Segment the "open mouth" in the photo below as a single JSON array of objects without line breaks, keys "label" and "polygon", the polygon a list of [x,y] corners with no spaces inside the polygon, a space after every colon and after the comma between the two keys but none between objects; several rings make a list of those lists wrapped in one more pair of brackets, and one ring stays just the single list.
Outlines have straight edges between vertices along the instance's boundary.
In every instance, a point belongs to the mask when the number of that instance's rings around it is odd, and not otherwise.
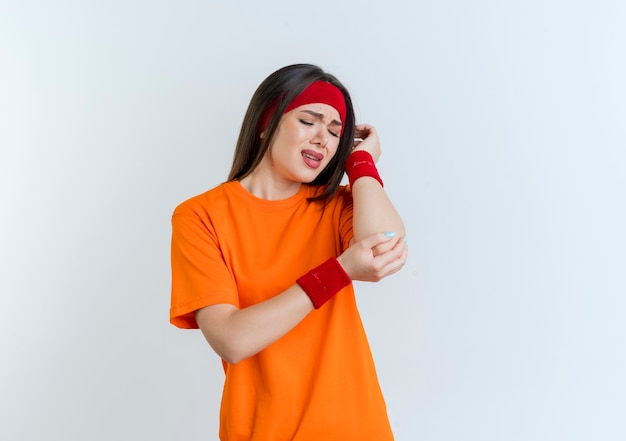
[{"label": "open mouth", "polygon": [[310,167],[316,169],[320,166],[323,155],[320,154],[316,152],[308,150],[305,150],[301,153],[305,163]]},{"label": "open mouth", "polygon": [[302,156],[306,158],[308,158],[312,160],[319,161],[322,159],[317,157],[316,157],[312,155],[306,153],[302,153]]}]

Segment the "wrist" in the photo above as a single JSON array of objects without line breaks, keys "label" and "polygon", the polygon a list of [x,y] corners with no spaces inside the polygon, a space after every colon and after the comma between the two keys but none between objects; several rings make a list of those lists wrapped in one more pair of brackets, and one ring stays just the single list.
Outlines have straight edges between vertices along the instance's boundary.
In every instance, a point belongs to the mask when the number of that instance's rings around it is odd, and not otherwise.
[{"label": "wrist", "polygon": [[344,261],[343,254],[336,258],[337,261],[346,274],[350,280],[352,280],[352,276],[351,276],[349,267]]},{"label": "wrist", "polygon": [[309,272],[297,279],[297,283],[305,292],[309,297],[315,309],[318,309],[335,296],[340,291],[347,286],[351,284],[351,279],[338,260],[334,256]]},{"label": "wrist", "polygon": [[376,167],[375,162],[371,154],[364,150],[358,150],[351,153],[345,163],[345,169],[351,188],[357,179],[367,176],[376,179],[382,187],[384,185]]}]

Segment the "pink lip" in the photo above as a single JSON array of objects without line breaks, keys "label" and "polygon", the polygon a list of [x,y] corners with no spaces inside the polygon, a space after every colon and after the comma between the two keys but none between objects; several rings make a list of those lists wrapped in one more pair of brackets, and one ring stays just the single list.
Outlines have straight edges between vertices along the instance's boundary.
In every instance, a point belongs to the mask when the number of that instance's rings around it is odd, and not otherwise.
[{"label": "pink lip", "polygon": [[321,165],[321,161],[324,157],[323,155],[313,150],[306,149],[301,152],[304,162],[310,167],[316,169]]}]

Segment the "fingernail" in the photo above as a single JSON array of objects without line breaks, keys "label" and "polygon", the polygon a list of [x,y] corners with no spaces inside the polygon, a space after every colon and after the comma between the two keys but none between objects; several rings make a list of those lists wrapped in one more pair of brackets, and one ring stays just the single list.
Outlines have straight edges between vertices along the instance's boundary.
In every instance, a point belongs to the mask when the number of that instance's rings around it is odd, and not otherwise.
[{"label": "fingernail", "polygon": [[397,234],[394,232],[386,232],[385,235],[389,238],[393,237]]}]

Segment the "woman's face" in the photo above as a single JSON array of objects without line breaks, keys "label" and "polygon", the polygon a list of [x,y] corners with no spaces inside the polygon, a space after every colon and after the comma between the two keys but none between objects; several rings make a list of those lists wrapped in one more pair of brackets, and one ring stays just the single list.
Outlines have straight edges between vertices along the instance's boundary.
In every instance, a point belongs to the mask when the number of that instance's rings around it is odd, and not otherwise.
[{"label": "woman's face", "polygon": [[281,119],[274,138],[264,162],[270,167],[273,175],[278,178],[293,182],[306,183],[313,181],[325,168],[336,153],[339,145],[341,130],[341,123],[338,111],[330,105],[319,103],[314,103],[298,107],[284,114]]}]

